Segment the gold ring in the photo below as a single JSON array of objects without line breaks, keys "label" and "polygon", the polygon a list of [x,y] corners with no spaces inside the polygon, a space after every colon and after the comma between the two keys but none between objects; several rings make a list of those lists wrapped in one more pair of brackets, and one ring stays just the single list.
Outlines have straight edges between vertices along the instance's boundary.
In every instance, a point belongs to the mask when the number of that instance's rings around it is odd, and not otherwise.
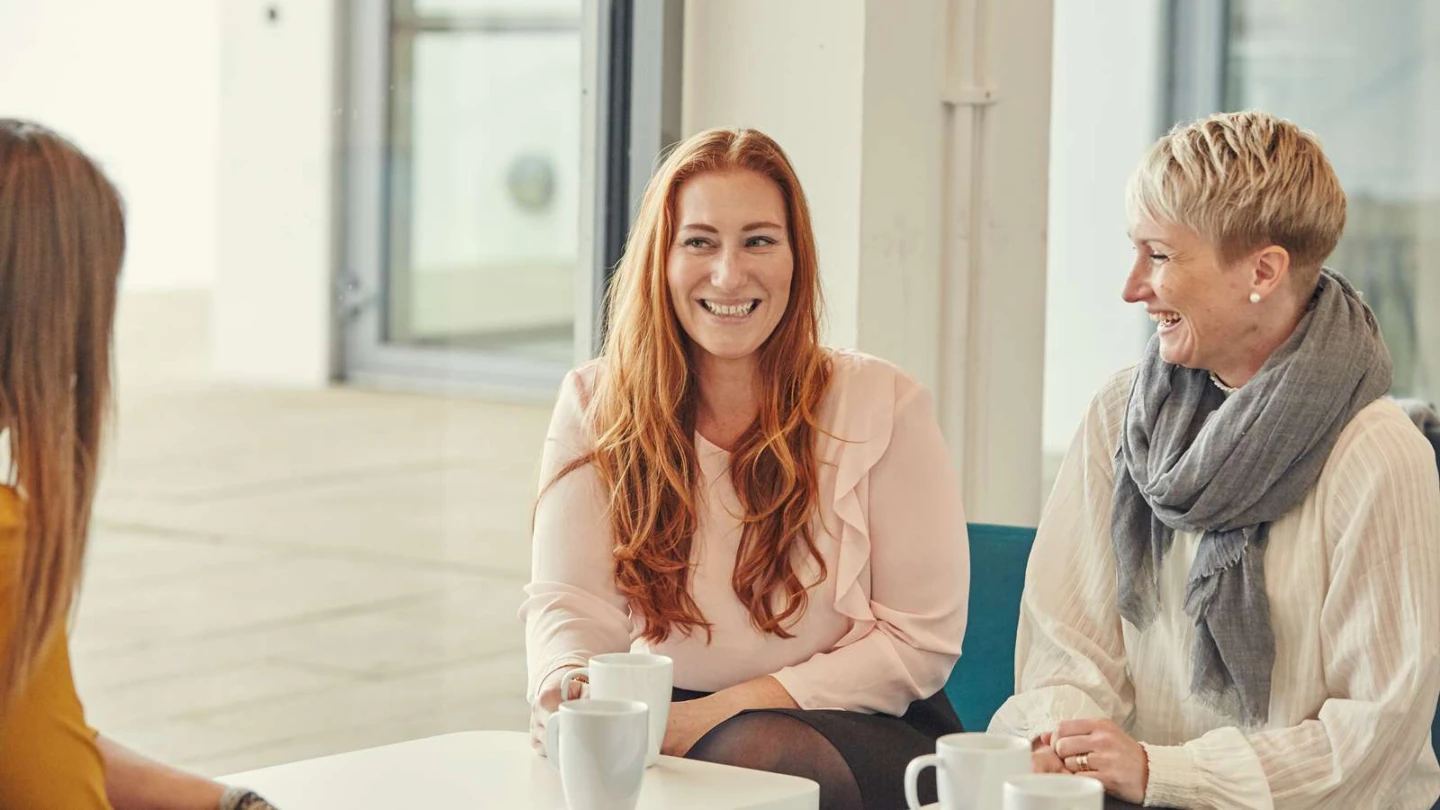
[{"label": "gold ring", "polygon": [[1089,771],[1090,769],[1088,762],[1088,753],[1087,753],[1076,756],[1076,763],[1080,771]]}]

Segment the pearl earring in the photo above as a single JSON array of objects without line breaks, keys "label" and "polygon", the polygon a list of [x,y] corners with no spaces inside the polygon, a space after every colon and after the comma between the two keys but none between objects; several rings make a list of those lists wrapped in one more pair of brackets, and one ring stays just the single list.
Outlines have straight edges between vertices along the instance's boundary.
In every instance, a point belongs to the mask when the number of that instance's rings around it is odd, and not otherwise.
[{"label": "pearl earring", "polygon": [[1252,291],[1249,296],[1249,301],[1253,304],[1258,304],[1262,299],[1261,295],[1257,292]]}]

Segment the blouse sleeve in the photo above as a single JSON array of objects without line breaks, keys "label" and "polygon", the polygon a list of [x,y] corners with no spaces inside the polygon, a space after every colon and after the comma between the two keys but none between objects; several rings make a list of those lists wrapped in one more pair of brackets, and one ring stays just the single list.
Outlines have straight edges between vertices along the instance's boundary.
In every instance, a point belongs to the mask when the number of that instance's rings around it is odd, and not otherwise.
[{"label": "blouse sleeve", "polygon": [[584,665],[592,655],[629,650],[634,628],[627,601],[615,586],[611,539],[604,495],[593,465],[583,466],[556,480],[555,475],[594,446],[583,423],[582,380],[574,371],[565,379],[545,442],[541,466],[540,494],[534,517],[532,576],[519,615],[525,622],[529,697],[533,702],[542,683],[559,668]]},{"label": "blouse sleeve", "polygon": [[868,475],[870,607],[876,620],[868,633],[850,643],[779,671],[775,676],[803,709],[828,708],[902,716],[910,703],[940,691],[959,656],[966,623],[969,581],[969,551],[958,493],[958,483],[927,392],[917,385],[898,400],[890,443]]},{"label": "blouse sleeve", "polygon": [[991,719],[990,731],[1029,738],[1053,730],[1062,719],[1109,718],[1124,726],[1132,711],[1134,696],[1129,677],[1121,621],[1116,605],[1116,573],[1110,541],[1115,422],[1119,417],[1113,404],[1125,382],[1118,377],[1093,402],[1066,455],[1039,526],[1027,569],[1016,643],[1016,692]]}]

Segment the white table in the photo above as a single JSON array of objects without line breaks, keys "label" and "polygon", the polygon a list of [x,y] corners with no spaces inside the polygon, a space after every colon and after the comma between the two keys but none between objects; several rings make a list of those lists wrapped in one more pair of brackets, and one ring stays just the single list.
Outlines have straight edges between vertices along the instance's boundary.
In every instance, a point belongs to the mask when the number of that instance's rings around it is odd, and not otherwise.
[{"label": "white table", "polygon": [[[283,810],[355,810],[405,808],[432,810],[566,810],[558,771],[531,749],[528,735],[520,732],[484,731],[453,734],[267,768],[222,778],[224,783],[252,788]],[[818,784],[805,779],[662,756],[645,774],[638,810],[818,810]]]}]

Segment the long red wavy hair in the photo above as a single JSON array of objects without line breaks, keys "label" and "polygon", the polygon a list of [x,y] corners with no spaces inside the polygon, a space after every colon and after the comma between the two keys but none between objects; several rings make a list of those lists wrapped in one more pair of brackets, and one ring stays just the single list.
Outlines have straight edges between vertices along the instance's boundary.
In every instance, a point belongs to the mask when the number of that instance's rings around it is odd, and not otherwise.
[{"label": "long red wavy hair", "polygon": [[[742,533],[731,586],[760,631],[785,638],[808,604],[808,587],[825,578],[827,569],[815,542],[812,521],[818,498],[815,440],[819,431],[816,415],[831,378],[831,363],[819,343],[819,324],[823,307],[815,243],[807,203],[792,165],[776,141],[753,129],[715,129],[692,136],[673,150],[650,181],[608,297],[609,328],[600,357],[597,384],[585,413],[596,440],[594,450],[565,466],[556,478],[592,463],[608,496],[617,586],[643,621],[645,639],[661,643],[675,631],[712,630],[688,591],[692,541],[698,526],[699,464],[694,441],[698,384],[689,360],[689,340],[678,322],[667,281],[667,258],[675,234],[676,193],[687,180],[706,172],[748,170],[773,179],[783,194],[794,263],[788,309],[759,351],[760,410],[756,421],[741,437],[731,455],[731,478],[744,511]],[[816,562],[819,577],[807,585],[798,568],[803,552]]]}]

